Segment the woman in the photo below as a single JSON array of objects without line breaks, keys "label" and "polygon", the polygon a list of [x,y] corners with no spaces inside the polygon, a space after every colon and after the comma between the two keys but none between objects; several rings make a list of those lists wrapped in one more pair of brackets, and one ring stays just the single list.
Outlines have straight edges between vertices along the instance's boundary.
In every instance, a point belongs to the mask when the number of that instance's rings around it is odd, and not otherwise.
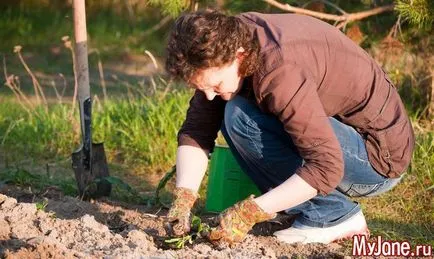
[{"label": "woman", "polygon": [[366,52],[333,26],[311,17],[293,14],[273,14],[245,13],[235,16],[228,16],[218,12],[208,11],[187,14],[178,18],[168,42],[166,68],[171,75],[183,80],[196,90],[189,107],[185,121],[178,134],[176,197],[168,215],[176,235],[181,235],[189,230],[191,209],[198,196],[197,192],[207,166],[208,156],[213,149],[217,133],[220,129],[241,167],[261,190],[263,195],[246,199],[223,212],[220,217],[220,226],[208,236],[214,243],[232,243],[242,241],[254,224],[273,218],[276,212],[284,211],[289,214],[297,214],[294,224],[288,229],[273,233],[278,239],[288,243],[328,243],[355,235],[370,235],[361,207],[349,197],[372,196],[388,191],[399,182],[411,159],[414,143],[414,133],[398,92],[384,71]]}]

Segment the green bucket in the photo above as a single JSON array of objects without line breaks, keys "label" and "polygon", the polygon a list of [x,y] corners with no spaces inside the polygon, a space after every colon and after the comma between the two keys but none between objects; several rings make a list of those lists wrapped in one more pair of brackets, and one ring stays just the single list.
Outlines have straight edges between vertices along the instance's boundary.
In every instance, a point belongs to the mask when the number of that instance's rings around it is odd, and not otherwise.
[{"label": "green bucket", "polygon": [[236,203],[237,202],[246,198],[251,194],[260,195],[260,192],[256,186],[248,176],[241,169],[235,159],[231,151],[228,147],[216,145],[212,154],[211,157],[210,167],[208,180],[206,204],[205,209],[209,212],[220,212]]}]

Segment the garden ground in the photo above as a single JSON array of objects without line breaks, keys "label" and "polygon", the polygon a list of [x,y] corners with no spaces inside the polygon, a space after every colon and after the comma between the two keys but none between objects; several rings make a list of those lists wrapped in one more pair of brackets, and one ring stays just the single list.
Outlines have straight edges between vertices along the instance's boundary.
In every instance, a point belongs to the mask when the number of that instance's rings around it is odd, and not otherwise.
[{"label": "garden ground", "polygon": [[3,185],[0,190],[0,234],[1,256],[8,258],[99,258],[103,257],[138,258],[148,257],[155,258],[303,258],[344,258],[348,252],[348,244],[314,245],[289,245],[280,242],[270,235],[272,231],[288,226],[290,219],[282,215],[272,222],[258,224],[245,241],[232,248],[216,248],[205,240],[199,240],[181,250],[170,249],[164,241],[166,233],[162,218],[167,210],[150,210],[143,206],[133,205],[105,200],[87,202],[68,196],[64,196],[60,190],[54,187],[48,188],[38,193],[34,193],[30,190],[13,186]]}]

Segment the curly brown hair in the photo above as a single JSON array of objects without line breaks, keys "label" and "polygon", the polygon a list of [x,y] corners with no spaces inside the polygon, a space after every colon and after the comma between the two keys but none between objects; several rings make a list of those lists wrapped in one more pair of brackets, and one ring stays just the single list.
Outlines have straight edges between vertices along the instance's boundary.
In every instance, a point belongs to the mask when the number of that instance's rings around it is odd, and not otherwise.
[{"label": "curly brown hair", "polygon": [[170,35],[167,48],[166,70],[174,77],[189,82],[192,78],[197,70],[226,65],[234,61],[239,48],[243,46],[245,55],[239,69],[239,73],[242,78],[251,75],[258,68],[259,46],[257,38],[253,35],[245,23],[235,16],[229,16],[217,11],[199,11],[186,14],[178,18]]}]

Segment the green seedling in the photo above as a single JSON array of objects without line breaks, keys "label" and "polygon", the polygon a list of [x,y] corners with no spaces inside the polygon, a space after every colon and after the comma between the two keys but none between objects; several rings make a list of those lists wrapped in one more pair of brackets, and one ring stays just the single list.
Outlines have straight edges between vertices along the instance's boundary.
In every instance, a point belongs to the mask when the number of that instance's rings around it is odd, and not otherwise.
[{"label": "green seedling", "polygon": [[212,228],[207,224],[202,222],[200,218],[194,215],[191,224],[191,230],[190,234],[182,237],[178,237],[165,240],[165,244],[166,243],[173,248],[180,249],[184,248],[187,243],[189,244],[193,244],[193,242],[201,238],[207,237],[209,233]]},{"label": "green seedling", "polygon": [[4,174],[2,178],[3,182],[7,184],[15,184],[21,186],[31,185],[35,185],[35,183],[40,183],[41,179],[41,177],[33,174],[23,169],[17,168],[18,169],[11,170],[7,170]]},{"label": "green seedling", "polygon": [[39,211],[43,211],[46,207],[48,205],[48,201],[49,200],[45,199],[41,202],[36,203],[36,209]]},{"label": "green seedling", "polygon": [[186,243],[193,244],[193,236],[191,235],[187,235],[182,237],[165,240],[165,243],[169,244],[173,244],[173,248],[180,249],[184,248],[184,247]]},{"label": "green seedling", "polygon": [[49,211],[49,217],[53,219],[56,219],[57,217],[56,213],[53,211]]}]

